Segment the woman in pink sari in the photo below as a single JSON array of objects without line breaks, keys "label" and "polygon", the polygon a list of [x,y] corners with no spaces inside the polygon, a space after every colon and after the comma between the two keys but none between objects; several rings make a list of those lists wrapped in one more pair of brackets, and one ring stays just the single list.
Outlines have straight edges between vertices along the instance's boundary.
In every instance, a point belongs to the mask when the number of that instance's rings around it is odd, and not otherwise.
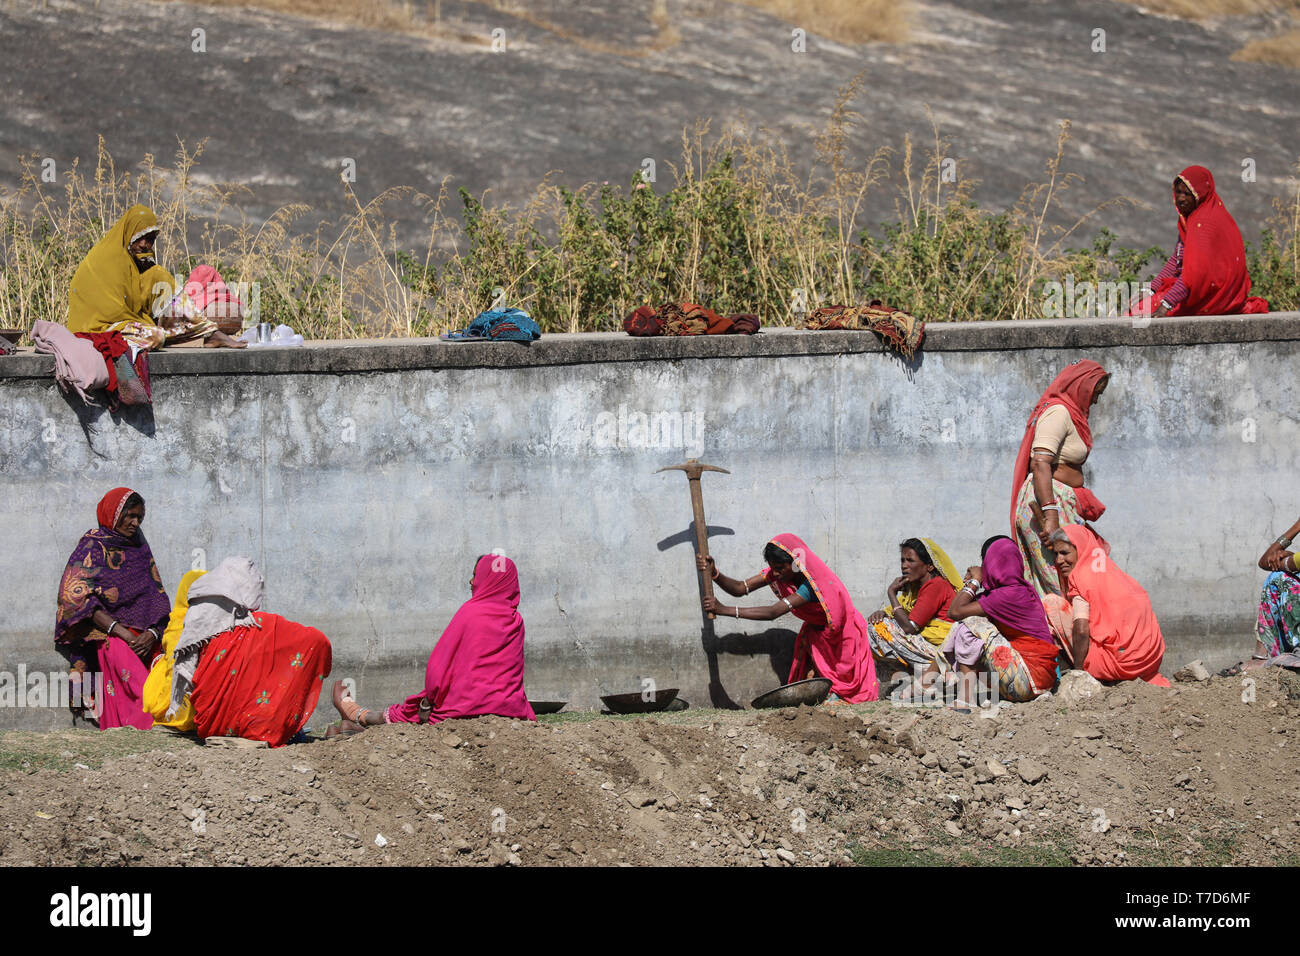
[{"label": "woman in pink sari", "polygon": [[456,612],[434,648],[427,663],[425,689],[379,712],[362,708],[348,694],[342,680],[334,684],[333,701],[343,719],[326,736],[361,732],[366,726],[387,723],[437,723],[444,720],[491,715],[530,720],[536,719],[524,690],[524,623],[518,611],[520,593],[517,569],[513,561],[503,555],[489,554],[478,558],[471,583],[472,597]]},{"label": "woman in pink sari", "polygon": [[721,589],[737,598],[765,585],[771,587],[779,601],[766,607],[728,607],[707,596],[703,608],[719,616],[761,621],[772,620],[791,612],[804,623],[795,641],[794,658],[787,682],[806,679],[810,670],[832,682],[831,694],[840,701],[855,703],[878,700],[879,688],[865,620],[852,603],[846,587],[800,538],[788,533],[772,538],[763,551],[769,566],[747,579],[733,579],[718,572],[711,559],[698,558],[699,563]]},{"label": "woman in pink sari", "polygon": [[1099,538],[1083,524],[1068,524],[1055,531],[1050,541],[1058,567],[1069,586],[1066,596],[1047,595],[1042,599],[1049,621],[1074,665],[1102,681],[1142,680],[1156,686],[1169,687],[1168,681],[1159,673],[1166,645],[1146,590],[1113,563]]}]

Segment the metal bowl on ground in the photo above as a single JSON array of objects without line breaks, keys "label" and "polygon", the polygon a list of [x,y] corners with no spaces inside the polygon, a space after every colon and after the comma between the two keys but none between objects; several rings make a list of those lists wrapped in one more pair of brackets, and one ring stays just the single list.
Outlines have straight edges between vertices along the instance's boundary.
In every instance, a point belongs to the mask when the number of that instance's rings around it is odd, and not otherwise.
[{"label": "metal bowl on ground", "polygon": [[656,689],[650,700],[644,700],[641,692],[601,696],[601,701],[610,712],[616,714],[627,714],[657,712],[668,709],[675,699],[678,692],[677,688]]},{"label": "metal bowl on ground", "polygon": [[567,705],[567,701],[547,701],[529,700],[529,703],[536,715],[551,714],[559,712]]},{"label": "metal bowl on ground", "polygon": [[832,684],[830,680],[822,678],[813,678],[784,685],[761,695],[751,702],[751,706],[756,709],[780,708],[804,705],[814,706],[823,703],[829,695]]},{"label": "metal bowl on ground", "polygon": [[689,709],[689,703],[680,697],[676,697],[664,710],[668,712],[672,712],[683,711]]},{"label": "metal bowl on ground", "polygon": [[14,328],[4,328],[0,330],[0,338],[7,342],[12,347],[16,347],[23,334],[23,330]]}]

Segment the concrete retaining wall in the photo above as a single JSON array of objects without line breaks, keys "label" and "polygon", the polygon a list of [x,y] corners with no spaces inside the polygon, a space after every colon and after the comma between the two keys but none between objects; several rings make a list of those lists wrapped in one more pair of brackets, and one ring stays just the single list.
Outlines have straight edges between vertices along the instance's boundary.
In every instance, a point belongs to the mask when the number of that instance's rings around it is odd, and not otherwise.
[{"label": "concrete retaining wall", "polygon": [[[841,575],[864,612],[876,607],[897,568],[897,542],[912,535],[935,537],[964,569],[985,537],[1007,530],[1012,464],[1028,411],[1050,379],[1070,360],[1092,357],[1112,372],[1112,383],[1094,413],[1090,485],[1109,508],[1100,523],[1118,562],[1148,589],[1169,641],[1166,673],[1193,656],[1222,663],[1248,652],[1262,574],[1254,565],[1265,544],[1300,513],[1294,357],[1300,314],[1265,316],[1156,321],[1141,329],[1123,321],[996,323],[930,326],[923,356],[909,364],[882,350],[874,334],[774,331],[746,338],[636,340],[620,335],[549,336],[531,347],[418,340],[315,344],[299,350],[175,351],[153,356],[153,414],[79,409],[56,389],[49,356],[0,357],[0,469],[8,495],[5,546],[0,552],[0,671],[61,669],[51,644],[56,588],[65,562],[105,490],[123,483],[142,492],[149,506],[145,530],[170,590],[191,565],[249,553],[268,578],[268,609],[320,627],[334,642],[336,676],[352,676],[368,704],[386,703],[419,688],[431,643],[462,600],[475,556],[501,548],[520,565],[527,635],[530,694],[595,707],[600,693],[635,691],[646,676],[698,706],[748,699],[783,681],[793,630],[720,619],[715,637],[703,632],[693,568],[688,490],[682,474],[653,471],[693,455],[732,471],[703,480],[713,553],[728,574],[752,573],[761,566],[761,547],[775,532],[796,532]],[[66,715],[0,710],[0,726],[51,726]]]}]

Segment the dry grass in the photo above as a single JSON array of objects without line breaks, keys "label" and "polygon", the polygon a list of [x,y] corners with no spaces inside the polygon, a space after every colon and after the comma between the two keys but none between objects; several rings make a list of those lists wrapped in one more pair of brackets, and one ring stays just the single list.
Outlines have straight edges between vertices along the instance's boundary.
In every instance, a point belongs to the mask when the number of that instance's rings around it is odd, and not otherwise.
[{"label": "dry grass", "polygon": [[[430,21],[418,16],[415,5],[399,0],[203,0],[207,5],[228,7],[253,8],[294,15],[320,18],[370,29],[410,33],[432,33]],[[165,3],[173,0],[156,0]]]},{"label": "dry grass", "polygon": [[1193,20],[1202,20],[1226,16],[1240,16],[1281,13],[1300,13],[1300,0],[1122,0],[1131,4],[1153,12]]},{"label": "dry grass", "polygon": [[883,42],[900,44],[908,39],[912,9],[911,0],[736,0],[741,3],[760,9],[795,26],[839,42],[850,43]]},{"label": "dry grass", "polygon": [[[291,15],[321,18],[332,22],[385,31],[490,43],[488,36],[478,34],[467,24],[443,19],[441,0],[205,0],[212,5],[266,10]],[[527,8],[526,0],[466,0],[472,4],[489,8],[547,31],[587,51],[627,57],[641,57],[675,46],[681,39],[667,12],[666,0],[655,0],[648,21],[656,32],[647,44],[633,46],[614,44],[578,34],[557,23],[531,13]],[[166,3],[176,0],[155,0]]]},{"label": "dry grass", "polygon": [[1289,20],[1293,27],[1280,34],[1249,42],[1230,56],[1232,60],[1295,68],[1300,68],[1300,0],[1122,0],[1133,5],[1158,13],[1195,21],[1202,21],[1220,17],[1268,15],[1281,20]]},{"label": "dry grass", "polygon": [[[363,204],[344,182],[338,188],[352,211],[338,222],[303,231],[307,206],[287,206],[260,224],[241,214],[242,187],[195,181],[202,148],[181,145],[170,169],[147,157],[133,170],[120,170],[102,144],[93,169],[64,169],[57,187],[43,183],[34,160],[27,163],[17,188],[0,192],[0,326],[29,329],[36,318],[63,320],[71,275],[89,248],[132,202],[143,202],[159,213],[160,260],[181,276],[201,261],[214,265],[229,281],[259,283],[262,321],[286,322],[309,338],[425,335],[462,326],[496,299],[527,309],[547,332],[617,330],[623,316],[639,305],[703,301],[720,312],[754,312],[768,325],[795,324],[805,309],[880,299],[932,322],[1040,317],[1046,281],[1142,281],[1155,250],[1116,249],[1104,229],[1087,249],[1070,248],[1103,205],[1067,226],[1054,226],[1062,196],[1076,178],[1060,172],[1070,133],[1063,124],[1042,182],[1029,185],[1009,211],[984,211],[973,200],[974,181],[943,175],[951,150],[938,132],[923,151],[906,139],[897,163],[886,148],[854,156],[859,118],[851,106],[863,83],[860,75],[839,94],[826,130],[815,139],[811,171],[790,155],[782,139],[739,122],[714,135],[705,121],[683,132],[680,164],[661,164],[657,184],[587,185],[574,189],[543,180],[523,207],[492,206],[444,181],[435,196],[399,187]],[[1277,309],[1295,308],[1300,292],[1300,184],[1277,202],[1275,222],[1250,263],[1256,291]],[[425,225],[415,249],[397,230],[413,214]]]},{"label": "dry grass", "polygon": [[1290,30],[1280,35],[1251,42],[1233,54],[1232,59],[1237,61],[1252,62],[1300,69],[1300,28]]}]

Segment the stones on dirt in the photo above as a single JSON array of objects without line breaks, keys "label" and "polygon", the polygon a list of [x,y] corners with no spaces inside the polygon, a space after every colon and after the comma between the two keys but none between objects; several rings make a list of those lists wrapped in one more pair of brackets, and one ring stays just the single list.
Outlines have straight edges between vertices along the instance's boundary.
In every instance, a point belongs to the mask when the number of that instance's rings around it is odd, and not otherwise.
[{"label": "stones on dirt", "polygon": [[1095,678],[1083,670],[1070,670],[1063,675],[1059,683],[1056,694],[1058,699],[1062,702],[1071,705],[1100,696],[1104,690],[1103,685]]},{"label": "stones on dirt", "polygon": [[1192,661],[1174,673],[1173,677],[1177,681],[1190,683],[1207,681],[1210,677],[1210,673],[1201,660],[1197,659]]},{"label": "stones on dirt", "polygon": [[269,745],[266,741],[252,740],[236,737],[218,737],[205,738],[203,742],[206,747],[233,749],[269,749]]},{"label": "stones on dirt", "polygon": [[1027,784],[1033,785],[1044,779],[1048,773],[1047,768],[1037,761],[1029,758],[1022,758],[1017,764],[1017,772],[1021,779]]}]

